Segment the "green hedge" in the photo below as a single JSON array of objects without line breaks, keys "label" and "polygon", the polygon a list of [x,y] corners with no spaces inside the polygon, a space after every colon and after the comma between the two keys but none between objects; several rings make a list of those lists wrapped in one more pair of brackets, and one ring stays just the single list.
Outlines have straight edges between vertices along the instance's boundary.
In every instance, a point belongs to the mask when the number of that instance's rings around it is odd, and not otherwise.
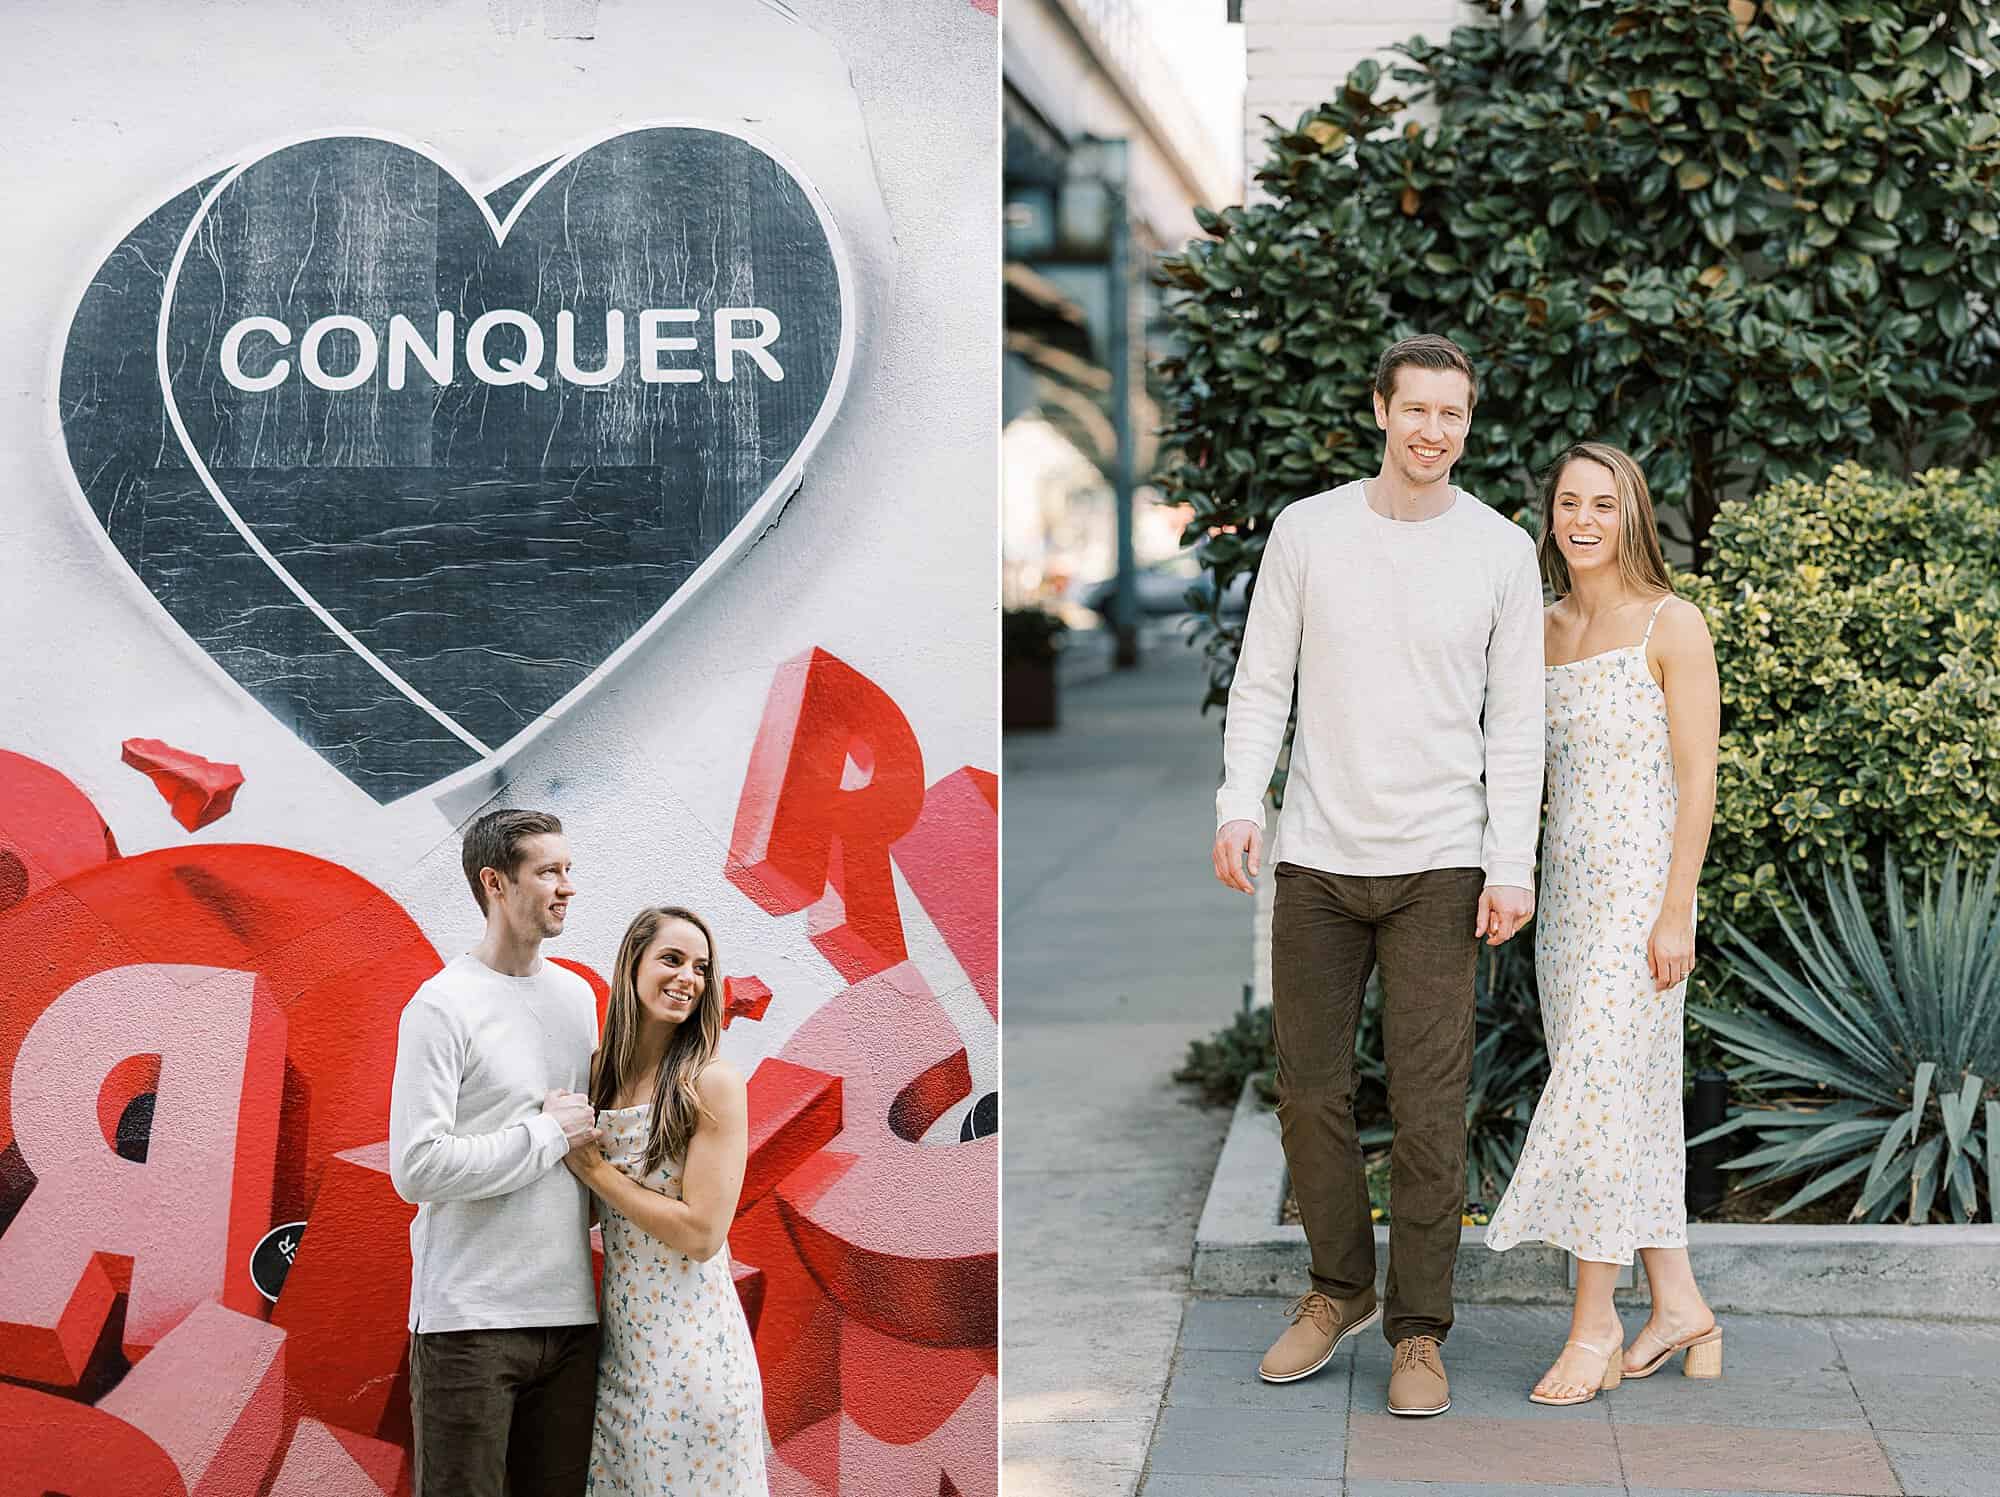
[{"label": "green hedge", "polygon": [[2000,849],[2000,463],[1967,475],[1937,470],[1904,482],[1841,465],[1822,483],[1790,480],[1719,511],[1703,576],[1678,579],[1682,592],[1703,609],[1714,637],[1723,697],[1717,815],[1702,886],[1706,908],[1753,930],[1770,925],[1759,894],[1782,894],[1784,870],[1795,861],[1814,864],[1846,854],[1876,865],[1893,841],[1912,870],[1936,870],[1955,848],[1980,865]]}]

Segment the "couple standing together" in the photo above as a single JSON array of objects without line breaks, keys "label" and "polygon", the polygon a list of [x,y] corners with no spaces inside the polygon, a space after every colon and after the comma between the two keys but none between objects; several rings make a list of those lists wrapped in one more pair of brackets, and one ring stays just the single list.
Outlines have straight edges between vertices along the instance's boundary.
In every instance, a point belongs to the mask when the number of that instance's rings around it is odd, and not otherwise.
[{"label": "couple standing together", "polygon": [[[1297,689],[1297,720],[1282,816],[1272,932],[1273,1005],[1283,1146],[1311,1254],[1311,1286],[1259,1368],[1265,1381],[1286,1383],[1318,1372],[1344,1340],[1380,1320],[1369,1195],[1352,1111],[1356,1026],[1370,969],[1378,970],[1393,1139],[1385,1333],[1395,1350],[1386,1406],[1394,1415],[1439,1415],[1451,1405],[1443,1361],[1465,1189],[1467,1087],[1474,1042],[1474,972],[1481,940],[1498,947],[1537,914],[1533,875],[1546,765],[1548,801],[1535,964],[1551,1069],[1513,1178],[1485,1233],[1488,1247],[1547,1241],[1578,1259],[1570,1337],[1529,1398],[1568,1405],[1657,1370],[1679,1351],[1690,1376],[1720,1373],[1722,1335],[1694,1281],[1686,1250],[1681,1062],[1684,988],[1694,955],[1694,897],[1713,815],[1720,690],[1704,617],[1672,594],[1643,474],[1626,453],[1594,442],[1568,448],[1545,481],[1539,543],[1449,481],[1477,403],[1476,371],[1451,340],[1425,335],[1393,344],[1378,361],[1373,408],[1386,442],[1379,475],[1288,505],[1270,530],[1230,695],[1214,854],[1216,877],[1248,894],[1263,858],[1263,801]],[[1612,1298],[1617,1273],[1638,1252],[1646,1265],[1652,1314],[1629,1346]]]},{"label": "couple standing together", "polygon": [[[483,939],[417,990],[401,1016],[391,1104],[389,1158],[396,1191],[419,1206],[411,1231],[410,1375],[417,1497],[611,1497],[659,1493],[766,1493],[761,1381],[725,1245],[747,1165],[746,1082],[718,1053],[724,1002],[713,937],[705,920],[680,907],[647,907],[632,920],[617,951],[601,1046],[591,986],[540,954],[542,941],[561,934],[575,886],[560,820],[544,813],[502,809],[479,818],[464,835],[462,867],[485,918]],[[589,1236],[593,1209],[604,1230],[602,1334]]]}]

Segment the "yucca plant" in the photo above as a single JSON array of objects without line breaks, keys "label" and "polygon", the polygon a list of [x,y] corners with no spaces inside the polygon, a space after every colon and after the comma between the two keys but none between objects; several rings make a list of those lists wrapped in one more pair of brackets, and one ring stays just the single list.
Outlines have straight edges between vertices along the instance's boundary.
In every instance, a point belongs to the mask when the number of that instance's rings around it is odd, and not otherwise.
[{"label": "yucca plant", "polygon": [[1749,1172],[1739,1187],[1803,1178],[1801,1187],[1767,1218],[1773,1221],[1858,1179],[1862,1186],[1850,1219],[1867,1221],[2000,1220],[2000,942],[2000,857],[1980,876],[1963,874],[1954,856],[1935,880],[1927,875],[1913,908],[1892,850],[1885,857],[1880,911],[1862,896],[1849,863],[1822,868],[1823,898],[1816,907],[1797,896],[1797,916],[1777,915],[1786,949],[1768,950],[1725,922],[1725,964],[1757,1000],[1738,1013],[1703,1007],[1690,1011],[1741,1064],[1731,1072],[1735,1089],[1762,1102],[1691,1143],[1748,1129],[1759,1146],[1725,1167]]}]

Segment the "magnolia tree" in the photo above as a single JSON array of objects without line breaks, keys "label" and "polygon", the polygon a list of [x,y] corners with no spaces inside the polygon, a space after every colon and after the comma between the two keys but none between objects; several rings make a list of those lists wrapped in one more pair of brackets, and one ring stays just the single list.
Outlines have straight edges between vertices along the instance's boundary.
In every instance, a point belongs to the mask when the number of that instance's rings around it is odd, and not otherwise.
[{"label": "magnolia tree", "polygon": [[[1192,505],[1189,533],[1224,597],[1235,574],[1255,570],[1271,520],[1291,500],[1373,472],[1380,455],[1368,397],[1376,354],[1396,336],[1443,331],[1467,347],[1482,372],[1479,406],[1458,480],[1513,513],[1527,505],[1536,475],[1568,441],[1589,437],[1628,447],[1646,470],[1671,538],[1700,566],[1720,502],[1854,459],[1893,475],[1983,457],[2000,395],[2000,188],[2000,60],[1990,7],[1970,0],[1734,0],[1549,0],[1536,25],[1458,28],[1444,45],[1409,41],[1388,73],[1364,62],[1335,97],[1273,134],[1261,201],[1202,218],[1207,235],[1161,263],[1180,351],[1165,363],[1165,497]],[[1241,625],[1208,618],[1212,704],[1224,699]],[[1434,124],[1410,118],[1416,100],[1431,102]]]}]

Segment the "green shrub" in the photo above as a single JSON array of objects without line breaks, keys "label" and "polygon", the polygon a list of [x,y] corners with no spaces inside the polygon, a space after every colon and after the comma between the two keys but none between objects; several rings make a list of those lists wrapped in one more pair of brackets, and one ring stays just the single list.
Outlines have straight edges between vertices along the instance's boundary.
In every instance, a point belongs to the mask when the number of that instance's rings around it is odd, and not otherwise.
[{"label": "green shrub", "polygon": [[1743,1186],[1802,1179],[1799,1190],[1772,1212],[1772,1220],[1856,1180],[1861,1188],[1852,1216],[1869,1221],[2000,1220],[2000,1002],[2000,857],[1983,875],[1961,878],[1955,857],[1911,906],[1894,852],[1885,855],[1881,902],[1861,892],[1850,867],[1823,870],[1820,906],[1780,919],[1783,941],[1761,944],[1732,926],[1724,954],[1755,1000],[1746,1012],[1694,1011],[1738,1064],[1732,1076],[1737,1092],[1763,1102],[1702,1137],[1748,1130],[1760,1146],[1725,1167],[1749,1172]]},{"label": "green shrub", "polygon": [[1183,1065],[1172,1074],[1176,1081],[1196,1087],[1204,1103],[1213,1106],[1234,1106],[1246,1080],[1256,1076],[1260,1095],[1267,1104],[1275,1104],[1274,1076],[1276,1057],[1270,1005],[1262,1005],[1249,1010],[1239,1010],[1227,1025],[1206,1038],[1190,1041]]},{"label": "green shrub", "polygon": [[[1412,98],[1388,97],[1378,64],[1361,63],[1334,97],[1275,134],[1259,180],[1269,199],[1200,217],[1207,236],[1161,264],[1179,351],[1163,363],[1163,497],[1187,503],[1219,596],[1259,560],[1271,520],[1289,501],[1373,472],[1380,452],[1369,397],[1374,359],[1391,338],[1426,330],[1459,339],[1483,371],[1479,406],[1458,479],[1510,512],[1530,495],[1529,477],[1577,437],[1617,442],[1639,457],[1671,530],[1700,550],[1722,499],[1824,471],[1839,456],[1887,470],[1980,460],[2000,412],[2000,372],[1988,309],[2000,302],[2000,60],[1988,6],[1951,0],[1767,0],[1741,25],[1723,0],[1548,0],[1535,26],[1461,27],[1442,45],[1412,40],[1392,76]],[[1224,695],[1237,651],[1236,629],[1209,618],[1213,703]],[[1412,121],[1407,105],[1421,96],[1435,106],[1435,124]]]},{"label": "green shrub", "polygon": [[1937,870],[1955,849],[1983,861],[2000,847],[2000,463],[1964,477],[1946,470],[1902,482],[1841,465],[1822,484],[1792,479],[1718,513],[1704,576],[1681,580],[1682,592],[1704,610],[1714,639],[1723,700],[1717,814],[1702,885],[1704,907],[1753,931],[1770,930],[1768,902],[1784,893],[1779,871],[1795,859],[1815,863],[1846,854],[1876,864],[1892,840],[1916,869]]}]

